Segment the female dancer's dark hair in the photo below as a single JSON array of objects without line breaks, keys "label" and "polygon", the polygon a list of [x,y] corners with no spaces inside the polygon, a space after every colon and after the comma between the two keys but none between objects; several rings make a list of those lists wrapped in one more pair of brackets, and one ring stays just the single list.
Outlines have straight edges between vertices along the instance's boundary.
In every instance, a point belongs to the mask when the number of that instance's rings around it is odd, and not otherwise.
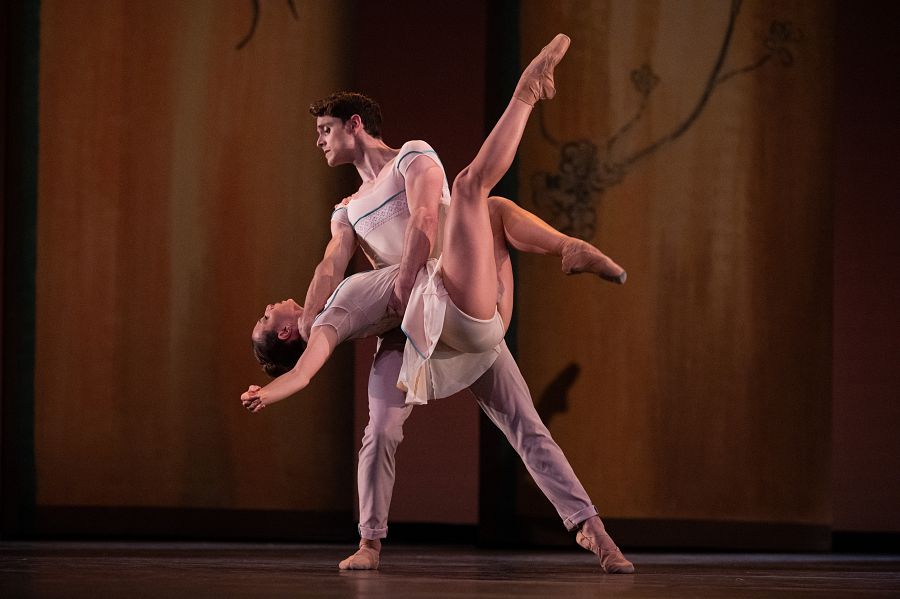
[{"label": "female dancer's dark hair", "polygon": [[277,331],[269,331],[261,336],[261,339],[252,339],[252,348],[254,356],[261,365],[268,376],[274,378],[290,371],[296,364],[306,347],[306,343],[301,339],[286,341],[278,338]]}]

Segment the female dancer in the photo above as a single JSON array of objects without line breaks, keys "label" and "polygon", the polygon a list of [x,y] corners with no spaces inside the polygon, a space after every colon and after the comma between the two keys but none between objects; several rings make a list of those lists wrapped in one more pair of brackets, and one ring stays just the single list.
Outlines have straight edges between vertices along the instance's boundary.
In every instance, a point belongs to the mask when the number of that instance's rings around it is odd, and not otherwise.
[{"label": "female dancer", "polygon": [[[496,356],[506,328],[500,314],[498,272],[495,254],[499,227],[502,244],[509,239],[515,246],[515,236],[504,235],[506,222],[491,219],[491,209],[487,194],[510,166],[534,102],[554,95],[552,71],[568,47],[568,38],[559,35],[525,70],[512,101],[471,164],[456,177],[447,217],[443,253],[440,259],[429,261],[420,272],[402,323],[408,338],[399,385],[407,391],[407,403],[423,403],[432,397],[443,397],[468,386],[489,368]],[[397,267],[389,267],[347,278],[338,288],[313,326],[308,345],[292,369],[265,387],[252,386],[241,397],[244,406],[255,412],[304,388],[342,339],[380,333],[396,325],[396,320],[386,316],[386,309]],[[549,247],[560,252],[571,271],[587,270],[624,283],[624,271],[590,245],[553,233],[563,241]],[[290,300],[269,306],[253,331],[256,342],[274,338],[284,341],[298,341],[297,319],[302,315],[302,308]],[[633,567],[609,539],[604,542],[579,532],[578,543],[599,555],[606,572],[633,572]],[[548,235],[547,227],[539,221],[536,230]],[[549,246],[537,244],[533,248],[546,254]]]}]

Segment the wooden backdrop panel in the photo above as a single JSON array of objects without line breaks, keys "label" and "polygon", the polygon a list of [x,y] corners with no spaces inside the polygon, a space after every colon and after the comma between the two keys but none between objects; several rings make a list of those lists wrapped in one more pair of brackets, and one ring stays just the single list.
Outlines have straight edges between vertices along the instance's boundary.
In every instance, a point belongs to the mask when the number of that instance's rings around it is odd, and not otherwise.
[{"label": "wooden backdrop panel", "polygon": [[305,394],[252,417],[241,408],[237,398],[248,384],[266,380],[250,354],[249,331],[268,301],[301,297],[329,235],[328,222],[333,203],[341,197],[343,175],[327,168],[314,144],[314,122],[307,112],[309,102],[348,84],[349,71],[343,36],[348,25],[344,3],[297,2],[297,19],[285,3],[263,3],[253,37],[239,50],[235,47],[251,29],[253,2],[42,2],[40,86],[40,139],[37,294],[36,443],[38,504],[349,510],[352,500],[351,382],[349,353],[340,353]]},{"label": "wooden backdrop panel", "polygon": [[[572,48],[557,72],[558,97],[542,106],[544,127],[536,122],[527,130],[520,155],[522,203],[556,226],[594,242],[629,271],[628,283],[620,288],[586,276],[563,279],[556,260],[522,255],[519,274],[519,360],[543,415],[603,515],[611,517],[764,521],[820,524],[830,522],[831,152],[832,6],[827,2],[764,2],[587,0],[552,3],[522,2],[522,57],[524,62],[558,30],[571,34]],[[520,477],[519,514],[546,515],[549,509],[526,477]]]}]

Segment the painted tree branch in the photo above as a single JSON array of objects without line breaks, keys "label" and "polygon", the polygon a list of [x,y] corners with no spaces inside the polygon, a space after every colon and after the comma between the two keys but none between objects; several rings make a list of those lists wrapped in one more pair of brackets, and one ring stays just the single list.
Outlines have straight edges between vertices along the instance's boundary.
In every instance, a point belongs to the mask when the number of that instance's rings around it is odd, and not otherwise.
[{"label": "painted tree branch", "polygon": [[[259,0],[251,0],[252,14],[252,20],[250,29],[243,39],[241,39],[236,46],[236,50],[240,50],[253,38],[259,21],[260,13],[260,5]],[[288,7],[292,14],[295,20],[299,20],[299,15],[294,0],[287,0]]]},{"label": "painted tree branch", "polygon": [[716,62],[707,80],[706,86],[693,110],[683,122],[675,128],[672,132],[633,154],[623,161],[624,166],[629,166],[658,150],[662,146],[670,143],[682,135],[693,123],[705,107],[717,83],[718,77],[729,51],[735,23],[743,0],[732,0],[728,24],[724,38],[719,50]]},{"label": "painted tree branch", "polygon": [[775,56],[784,67],[793,64],[793,56],[787,44],[801,39],[799,32],[789,21],[773,21],[764,42],[766,52],[752,63],[723,73],[723,68],[729,53],[742,0],[732,0],[727,26],[714,63],[703,90],[691,112],[668,133],[622,159],[618,159],[618,150],[633,128],[643,117],[649,105],[650,96],[660,80],[647,63],[630,73],[631,81],[641,98],[635,113],[608,138],[602,152],[596,143],[586,139],[562,142],[555,138],[546,127],[542,110],[539,115],[541,131],[545,140],[560,149],[560,162],[556,173],[536,173],[532,178],[536,206],[550,213],[548,219],[555,227],[568,234],[585,239],[594,237],[596,221],[596,209],[595,194],[603,195],[605,191],[621,182],[634,164],[676,140],[688,130],[703,111],[716,88],[728,80],[762,67]]}]

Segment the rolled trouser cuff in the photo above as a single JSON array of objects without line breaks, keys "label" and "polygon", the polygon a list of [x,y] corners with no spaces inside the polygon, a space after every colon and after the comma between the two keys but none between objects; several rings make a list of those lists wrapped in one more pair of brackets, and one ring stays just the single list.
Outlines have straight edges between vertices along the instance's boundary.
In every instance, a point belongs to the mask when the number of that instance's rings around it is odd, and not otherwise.
[{"label": "rolled trouser cuff", "polygon": [[387,527],[381,528],[370,528],[359,524],[358,527],[358,531],[361,538],[372,540],[386,538],[388,529]]},{"label": "rolled trouser cuff", "polygon": [[598,511],[594,505],[591,505],[563,519],[566,530],[572,531],[576,530],[582,522],[594,516],[598,516]]}]

